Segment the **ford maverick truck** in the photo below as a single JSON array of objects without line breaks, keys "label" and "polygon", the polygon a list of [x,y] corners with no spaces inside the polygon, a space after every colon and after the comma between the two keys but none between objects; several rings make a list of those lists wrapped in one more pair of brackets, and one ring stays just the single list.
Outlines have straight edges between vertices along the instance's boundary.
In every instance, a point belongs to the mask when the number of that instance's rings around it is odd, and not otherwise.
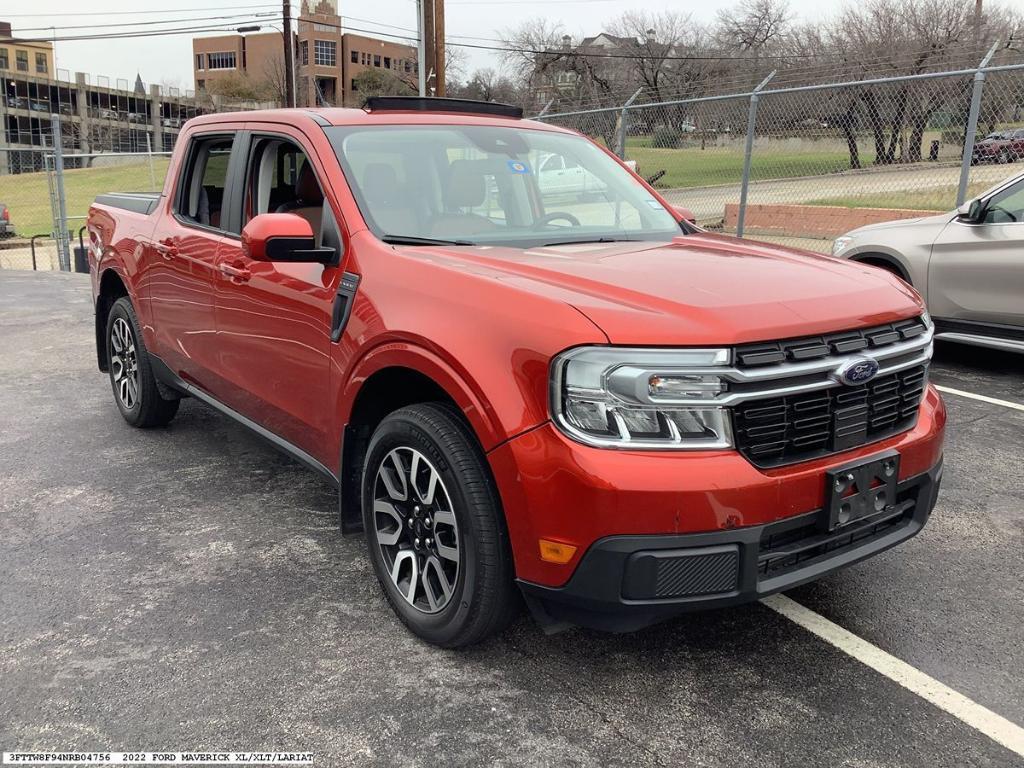
[{"label": "ford maverick truck", "polygon": [[188,396],[235,420],[336,485],[341,530],[365,535],[369,559],[388,602],[408,629],[431,643],[453,648],[476,642],[503,629],[524,602],[546,629],[572,624],[627,632],[680,612],[752,601],[836,571],[903,542],[922,530],[935,504],[941,473],[945,407],[927,379],[934,328],[914,288],[878,268],[703,231],[604,148],[567,129],[522,119],[521,110],[498,104],[398,97],[370,99],[364,109],[283,110],[201,116],[183,126],[161,194],[103,194],[87,217],[98,364],[109,376],[116,405],[128,423],[143,428],[167,425]]}]

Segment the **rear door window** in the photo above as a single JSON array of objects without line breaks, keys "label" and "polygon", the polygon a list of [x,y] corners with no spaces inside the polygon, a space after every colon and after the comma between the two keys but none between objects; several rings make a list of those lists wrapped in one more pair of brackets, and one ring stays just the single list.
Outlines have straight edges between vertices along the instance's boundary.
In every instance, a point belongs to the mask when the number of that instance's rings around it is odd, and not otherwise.
[{"label": "rear door window", "polygon": [[186,158],[186,162],[181,181],[177,189],[174,210],[180,220],[184,223],[218,230],[229,231],[225,213],[225,199],[228,187],[228,177],[229,163],[235,140],[234,134],[219,134],[213,137],[193,137]]}]

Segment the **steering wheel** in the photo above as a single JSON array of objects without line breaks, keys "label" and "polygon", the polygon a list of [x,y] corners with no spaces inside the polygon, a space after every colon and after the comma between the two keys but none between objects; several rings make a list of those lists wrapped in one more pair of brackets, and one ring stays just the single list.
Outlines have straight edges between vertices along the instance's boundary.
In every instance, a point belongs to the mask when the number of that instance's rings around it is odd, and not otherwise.
[{"label": "steering wheel", "polygon": [[543,216],[534,223],[532,229],[539,229],[553,221],[561,219],[569,222],[572,227],[577,227],[581,226],[581,222],[572,214],[565,212],[553,212]]}]

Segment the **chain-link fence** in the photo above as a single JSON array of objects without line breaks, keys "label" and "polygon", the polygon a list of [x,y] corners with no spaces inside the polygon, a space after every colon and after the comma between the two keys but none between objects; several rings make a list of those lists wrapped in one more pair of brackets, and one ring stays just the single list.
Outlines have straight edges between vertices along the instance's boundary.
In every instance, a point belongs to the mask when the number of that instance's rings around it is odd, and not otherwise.
[{"label": "chain-link fence", "polygon": [[1014,172],[1010,163],[1024,158],[1024,64],[989,67],[987,57],[976,69],[839,83],[772,89],[771,75],[753,92],[656,103],[627,103],[621,107],[541,115],[537,118],[579,131],[608,146],[629,161],[674,204],[690,210],[701,224],[711,229],[826,252],[836,236],[863,224],[948,211]]},{"label": "chain-link fence", "polygon": [[29,150],[0,148],[0,162],[17,171],[0,174],[0,268],[17,269],[69,269],[73,267],[73,252],[79,241],[79,231],[84,225],[89,206],[96,196],[108,192],[157,192],[162,189],[171,153],[60,153],[59,162],[52,149]]}]

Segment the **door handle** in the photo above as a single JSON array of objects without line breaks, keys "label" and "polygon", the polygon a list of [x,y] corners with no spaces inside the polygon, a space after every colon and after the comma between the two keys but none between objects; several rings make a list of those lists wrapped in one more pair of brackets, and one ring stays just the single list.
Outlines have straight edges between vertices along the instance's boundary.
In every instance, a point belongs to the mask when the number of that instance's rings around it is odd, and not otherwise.
[{"label": "door handle", "polygon": [[221,263],[218,268],[222,274],[234,280],[243,281],[249,280],[251,276],[250,270],[244,267],[225,263]]},{"label": "door handle", "polygon": [[177,256],[178,255],[178,251],[177,247],[173,241],[169,239],[153,243],[155,250],[168,260]]}]

